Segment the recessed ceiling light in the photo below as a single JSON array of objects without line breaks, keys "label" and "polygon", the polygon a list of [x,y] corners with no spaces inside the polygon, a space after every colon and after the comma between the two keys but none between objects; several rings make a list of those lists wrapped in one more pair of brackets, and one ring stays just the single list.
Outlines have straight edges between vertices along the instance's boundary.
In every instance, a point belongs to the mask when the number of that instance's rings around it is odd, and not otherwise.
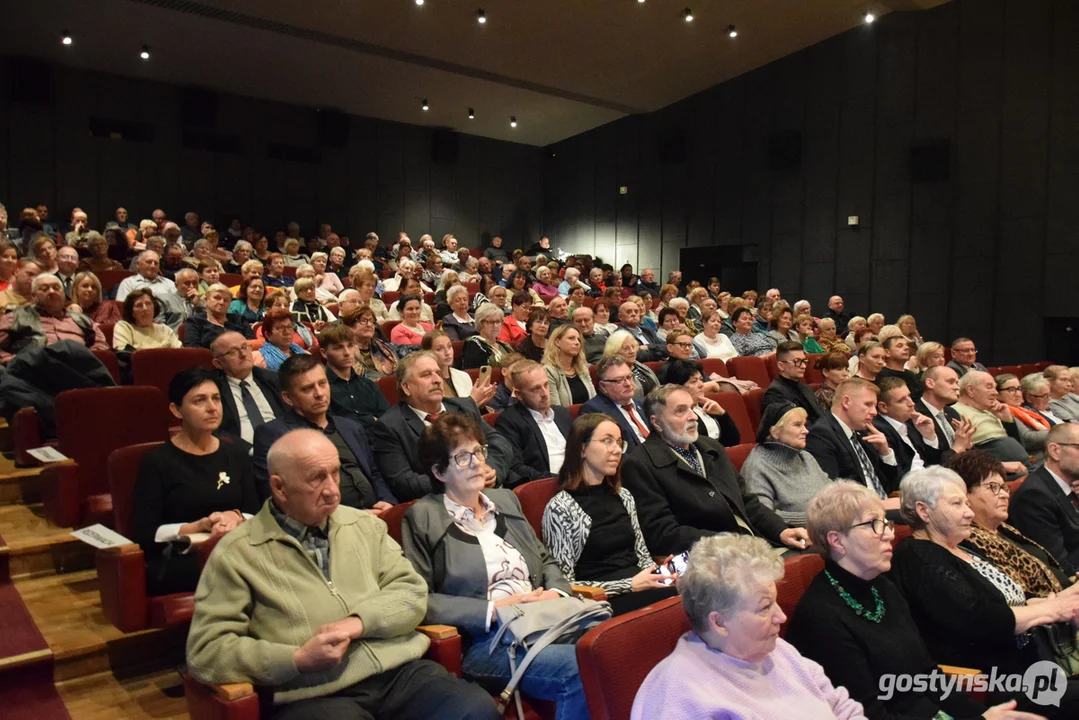
[{"label": "recessed ceiling light", "polygon": [[876,20],[875,15],[871,12],[867,12],[864,17],[865,23],[870,24]]},{"label": "recessed ceiling light", "polygon": [[687,22],[693,22],[694,18],[693,14],[690,8],[686,7],[684,11],[684,20]]},{"label": "recessed ceiling light", "polygon": [[476,13],[476,19],[479,24],[485,24],[487,21],[484,10],[479,8]]},{"label": "recessed ceiling light", "polygon": [[643,3],[646,1],[644,0],[637,0],[638,3]]},{"label": "recessed ceiling light", "polygon": [[141,59],[146,60],[150,59],[150,49],[149,45],[144,45],[141,50],[140,55]]},{"label": "recessed ceiling light", "polygon": [[429,106],[428,101],[425,97],[423,100],[422,98],[422,110],[426,112],[427,111],[429,110]]},{"label": "recessed ceiling light", "polygon": [[470,119],[474,119],[475,117],[475,113],[473,108],[468,108],[468,118]]},{"label": "recessed ceiling light", "polygon": [[738,33],[735,25],[731,24],[733,25],[729,25],[728,31],[729,37],[733,38],[737,37]]},{"label": "recessed ceiling light", "polygon": [[415,4],[418,6],[422,6],[424,4],[424,0],[415,0]]},{"label": "recessed ceiling light", "polygon": [[517,128],[517,121],[515,116],[511,116],[510,119],[510,126],[515,128],[516,126]]},{"label": "recessed ceiling light", "polygon": [[66,29],[62,33],[61,40],[62,44],[68,46],[73,44],[73,39]]}]

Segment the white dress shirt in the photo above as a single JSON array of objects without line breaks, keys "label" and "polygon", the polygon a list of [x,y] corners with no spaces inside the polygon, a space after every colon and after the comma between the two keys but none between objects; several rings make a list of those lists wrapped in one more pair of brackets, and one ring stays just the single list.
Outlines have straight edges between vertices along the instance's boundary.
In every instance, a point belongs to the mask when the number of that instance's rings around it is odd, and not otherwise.
[{"label": "white dress shirt", "polygon": [[[237,410],[241,436],[247,443],[253,443],[254,430],[242,398],[242,390],[240,386],[240,380],[230,376],[226,376]],[[252,373],[244,380],[248,383],[248,388],[261,414],[264,422],[272,422],[276,417],[272,407],[256,382]]]},{"label": "white dress shirt", "polygon": [[634,417],[639,422],[641,427],[649,428],[637,411],[633,400],[630,400],[631,412],[627,412],[625,408],[619,405],[619,410],[629,423],[639,442],[643,443],[645,440],[638,428],[637,424],[634,421]]},{"label": "white dress shirt", "polygon": [[542,415],[529,408],[528,412],[537,423],[547,447],[551,475],[557,475],[564,462],[566,446],[566,440],[557,426],[554,419],[554,413],[552,408],[548,408],[546,414]]},{"label": "white dress shirt", "polygon": [[[910,439],[908,431],[908,427],[905,423],[901,423],[892,418],[885,415],[880,416],[898,433],[905,444],[914,451],[914,457],[911,464],[911,470],[923,469],[926,465],[924,460],[920,455]],[[938,447],[938,442],[934,432],[932,440],[923,439],[927,445],[935,449]]]},{"label": "white dress shirt", "polygon": [[[849,442],[854,434],[854,431],[841,419],[833,413],[833,417],[839,424]],[[887,455],[882,455],[881,458],[885,464],[896,467],[897,463],[894,452],[893,453],[889,447],[889,451]]]}]

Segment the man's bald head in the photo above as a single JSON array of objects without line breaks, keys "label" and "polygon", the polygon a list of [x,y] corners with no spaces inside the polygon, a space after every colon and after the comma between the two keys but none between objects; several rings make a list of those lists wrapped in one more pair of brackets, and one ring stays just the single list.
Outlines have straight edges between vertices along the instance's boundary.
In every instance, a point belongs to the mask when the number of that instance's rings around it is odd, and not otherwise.
[{"label": "man's bald head", "polygon": [[323,433],[312,429],[301,429],[291,431],[274,442],[267,455],[270,490],[275,501],[281,510],[291,518],[308,526],[320,526],[337,508],[341,499],[339,485],[340,460],[336,449]]}]

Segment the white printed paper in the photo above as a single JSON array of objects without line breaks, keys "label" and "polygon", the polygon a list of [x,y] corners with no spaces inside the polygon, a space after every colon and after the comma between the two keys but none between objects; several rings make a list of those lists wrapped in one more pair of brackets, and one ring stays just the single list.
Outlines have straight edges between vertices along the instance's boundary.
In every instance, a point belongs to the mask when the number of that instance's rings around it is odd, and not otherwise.
[{"label": "white printed paper", "polygon": [[69,458],[51,446],[43,446],[38,448],[30,449],[26,452],[39,461],[46,463],[68,460]]},{"label": "white printed paper", "polygon": [[133,544],[133,541],[108,528],[101,524],[96,524],[91,526],[71,532],[70,534],[80,540],[96,548],[102,549],[124,545]]}]

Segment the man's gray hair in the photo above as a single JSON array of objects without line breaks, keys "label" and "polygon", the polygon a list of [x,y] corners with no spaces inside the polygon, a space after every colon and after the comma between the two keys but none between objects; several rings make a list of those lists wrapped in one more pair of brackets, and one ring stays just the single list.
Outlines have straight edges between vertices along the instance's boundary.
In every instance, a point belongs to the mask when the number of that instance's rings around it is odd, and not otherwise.
[{"label": "man's gray hair", "polygon": [[571,267],[566,269],[564,277],[564,280],[572,286],[574,282],[579,278],[580,274],[580,269],[573,267]]},{"label": "man's gray hair", "polygon": [[760,586],[776,582],[784,576],[784,563],[765,539],[742,534],[723,533],[701,539],[692,546],[686,571],[678,578],[678,591],[691,626],[699,636],[711,631],[709,616],[714,611],[728,618],[740,607],[744,600]]},{"label": "man's gray hair", "polygon": [[[369,272],[374,273],[375,267],[372,261],[364,259],[356,263],[356,267],[358,267]],[[413,265],[417,265],[414,262]]]},{"label": "man's gray hair", "polygon": [[181,277],[185,277],[190,274],[197,280],[199,279],[199,275],[197,271],[192,268],[188,267],[184,267],[174,273],[174,283],[181,281]]},{"label": "man's gray hair", "polygon": [[799,311],[800,308],[811,307],[810,303],[804,299],[796,301],[793,307],[793,311],[795,315],[800,314]]},{"label": "man's gray hair", "polygon": [[152,256],[156,258],[158,257],[157,253],[151,250],[145,250],[138,254],[137,262],[140,262],[146,258]]},{"label": "man's gray hair", "polygon": [[967,388],[983,379],[982,376],[987,374],[980,371],[973,370],[969,371],[959,379],[959,390],[961,394],[965,394]]},{"label": "man's gray hair", "polygon": [[948,483],[956,485],[966,494],[967,488],[964,480],[953,470],[937,465],[909,472],[902,480],[899,488],[901,497],[900,510],[903,517],[914,530],[923,529],[925,525],[916,512],[916,503],[921,502],[925,504],[931,509],[935,508]]},{"label": "man's gray hair", "polygon": [[34,277],[31,286],[31,292],[37,292],[40,286],[46,282],[53,280],[60,284],[62,289],[62,283],[57,275],[49,273],[42,273]]},{"label": "man's gray hair", "polygon": [[689,301],[683,297],[673,297],[668,303],[669,306],[673,308],[684,307],[688,309],[689,305]]},{"label": "man's gray hair", "polygon": [[646,397],[644,403],[645,417],[650,423],[653,416],[662,417],[661,409],[666,407],[670,395],[677,391],[688,393],[689,392],[684,386],[669,383],[660,386],[652,390]]},{"label": "man's gray hair", "polygon": [[200,238],[195,242],[193,246],[193,250],[203,247],[209,244],[209,241],[204,238]]},{"label": "man's gray hair", "polygon": [[241,240],[236,242],[233,249],[233,252],[245,249],[253,252],[253,247],[250,242],[245,240]]}]

